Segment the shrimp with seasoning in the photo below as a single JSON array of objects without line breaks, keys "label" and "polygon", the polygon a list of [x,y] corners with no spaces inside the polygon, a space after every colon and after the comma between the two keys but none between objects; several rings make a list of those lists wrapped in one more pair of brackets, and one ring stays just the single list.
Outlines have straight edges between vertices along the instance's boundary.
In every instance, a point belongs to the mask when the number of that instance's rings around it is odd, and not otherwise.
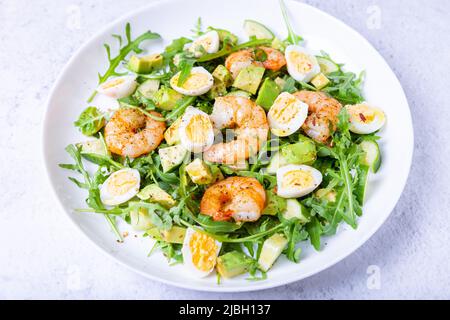
[{"label": "shrimp with seasoning", "polygon": [[211,162],[227,164],[234,164],[241,163],[258,152],[261,146],[267,139],[269,127],[264,109],[248,98],[232,96],[225,96],[216,98],[212,114],[210,115],[214,128],[218,130],[229,128],[233,129],[235,136],[235,140],[227,142],[218,143],[213,145],[205,151],[203,155],[205,160]]},{"label": "shrimp with seasoning", "polygon": [[[163,135],[166,128],[165,122],[156,120],[135,109],[118,109],[113,115],[110,120],[106,125],[104,130],[106,144],[109,150],[113,153],[125,157],[135,158],[147,154],[157,148],[160,144],[164,137]],[[163,116],[157,112],[153,111],[149,113],[156,118]]]},{"label": "shrimp with seasoning", "polygon": [[226,221],[232,218],[238,222],[251,221],[255,221],[259,219],[265,206],[266,196],[264,188],[256,179],[249,177],[230,177],[211,186],[205,191],[200,204],[200,213],[206,215],[210,216],[216,221]]},{"label": "shrimp with seasoning", "polygon": [[[236,78],[240,71],[245,68],[251,65],[260,66],[266,69],[276,71],[280,70],[284,66],[286,65],[286,61],[283,53],[275,49],[268,47],[259,47],[255,49],[246,49],[230,54],[227,58],[225,62],[225,66],[231,73],[234,79]],[[259,61],[257,56],[258,50],[261,50],[265,55],[264,61]]]},{"label": "shrimp with seasoning", "polygon": [[311,138],[320,143],[327,143],[332,134],[336,129],[338,119],[338,115],[342,107],[341,103],[335,99],[330,97],[322,92],[316,92],[303,90],[295,93],[294,94],[297,98],[305,103],[309,105],[308,112],[308,116],[302,127],[303,131]]}]

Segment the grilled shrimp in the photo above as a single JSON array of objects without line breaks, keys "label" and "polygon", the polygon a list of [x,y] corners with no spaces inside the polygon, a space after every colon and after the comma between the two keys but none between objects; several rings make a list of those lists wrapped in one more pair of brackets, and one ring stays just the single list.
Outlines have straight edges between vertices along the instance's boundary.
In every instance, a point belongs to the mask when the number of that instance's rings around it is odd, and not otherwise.
[{"label": "grilled shrimp", "polygon": [[[157,148],[163,139],[163,135],[166,128],[165,122],[155,120],[135,109],[119,109],[114,114],[106,125],[104,133],[107,147],[111,152],[126,157],[135,158],[148,153]],[[152,111],[151,114],[157,117],[163,117],[157,112]]]},{"label": "grilled shrimp", "polygon": [[214,128],[220,130],[226,128],[234,129],[235,139],[229,142],[224,142],[215,144],[205,151],[203,155],[205,160],[216,163],[233,164],[242,163],[252,155],[257,153],[261,146],[267,139],[269,129],[265,111],[254,102],[244,97],[228,96],[216,98],[212,114],[210,115]]},{"label": "grilled shrimp", "polygon": [[265,206],[266,196],[264,188],[256,179],[248,177],[230,177],[213,185],[206,190],[202,198],[200,206],[200,212],[205,215],[211,216],[216,221],[223,221],[230,220],[231,216],[236,221],[255,221],[259,219]]},{"label": "grilled shrimp", "polygon": [[[225,62],[225,66],[231,73],[234,78],[236,78],[240,71],[245,68],[251,65],[261,66],[267,69],[276,71],[280,69],[287,64],[283,53],[275,49],[268,47],[260,47],[256,49],[246,49],[230,54],[227,58]],[[266,55],[265,59],[258,60],[257,54],[257,50],[262,50]]]},{"label": "grilled shrimp", "polygon": [[309,106],[308,112],[308,116],[302,127],[302,128],[307,135],[319,143],[327,143],[330,137],[335,130],[338,119],[337,117],[342,107],[341,103],[325,94],[326,93],[301,90],[293,94]]}]

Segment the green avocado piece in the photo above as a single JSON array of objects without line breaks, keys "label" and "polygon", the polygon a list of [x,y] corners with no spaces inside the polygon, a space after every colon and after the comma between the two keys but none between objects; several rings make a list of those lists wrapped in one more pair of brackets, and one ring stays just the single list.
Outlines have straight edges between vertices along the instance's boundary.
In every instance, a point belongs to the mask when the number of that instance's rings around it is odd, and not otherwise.
[{"label": "green avocado piece", "polygon": [[289,164],[304,164],[311,165],[317,158],[317,152],[315,144],[313,141],[305,137],[305,139],[301,138],[299,142],[282,147],[280,151],[280,156]]},{"label": "green avocado piece", "polygon": [[256,103],[262,107],[267,111],[268,111],[280,93],[280,91],[277,84],[272,80],[268,78],[266,78],[259,90],[257,100],[256,98]]},{"label": "green avocado piece", "polygon": [[214,79],[222,83],[227,87],[231,85],[233,80],[231,74],[226,67],[222,65],[218,65],[215,69],[212,74],[214,78]]},{"label": "green avocado piece", "polygon": [[130,223],[134,230],[139,231],[145,231],[154,227],[154,226],[151,221],[151,219],[148,213],[148,210],[144,208],[141,208],[133,210],[130,213]]},{"label": "green avocado piece", "polygon": [[130,70],[136,73],[142,74],[146,74],[152,72],[153,70],[161,68],[163,64],[163,56],[160,54],[151,54],[153,55],[139,57],[135,55],[131,57],[128,63],[128,66]]},{"label": "green avocado piece", "polygon": [[213,86],[208,92],[207,94],[208,98],[213,99],[217,98],[215,97],[220,97],[226,95],[227,93],[226,85],[223,82],[217,81],[216,80]]},{"label": "green avocado piece", "polygon": [[166,86],[162,86],[154,95],[154,101],[158,108],[165,110],[172,110],[176,105],[179,100],[183,98],[183,95],[179,93],[173,89]]},{"label": "green avocado piece", "polygon": [[186,232],[186,228],[175,226],[174,226],[169,230],[160,230],[157,228],[153,228],[149,229],[146,233],[150,236],[156,240],[161,240],[170,243],[181,244],[183,243]]},{"label": "green avocado piece", "polygon": [[158,203],[165,207],[169,208],[175,206],[176,203],[172,196],[155,184],[150,184],[152,185],[148,185],[137,194],[137,197],[142,200],[146,200],[146,201]]},{"label": "green avocado piece", "polygon": [[238,42],[238,37],[229,31],[227,30],[209,27],[208,30],[213,30],[217,32],[219,36],[219,39],[221,42],[228,41],[228,43],[232,45],[236,45]]},{"label": "green avocado piece", "polygon": [[217,270],[221,276],[227,278],[231,278],[247,272],[252,262],[252,260],[243,253],[236,251],[232,251],[218,257],[217,262]]},{"label": "green avocado piece", "polygon": [[186,156],[188,152],[187,151],[183,146],[179,145],[169,147],[165,148],[160,148],[158,152],[160,157],[161,163],[162,169],[163,167],[163,172],[168,172],[170,171],[181,164]]},{"label": "green avocado piece", "polygon": [[251,65],[240,71],[234,82],[232,86],[236,88],[250,92],[251,94],[255,94],[257,91],[263,77],[265,70],[265,68],[257,66]]},{"label": "green avocado piece", "polygon": [[275,192],[271,190],[267,190],[269,191],[266,191],[266,206],[262,213],[264,215],[276,215],[279,213],[283,212],[286,208],[286,203],[287,205],[286,199],[282,198],[275,194]]}]

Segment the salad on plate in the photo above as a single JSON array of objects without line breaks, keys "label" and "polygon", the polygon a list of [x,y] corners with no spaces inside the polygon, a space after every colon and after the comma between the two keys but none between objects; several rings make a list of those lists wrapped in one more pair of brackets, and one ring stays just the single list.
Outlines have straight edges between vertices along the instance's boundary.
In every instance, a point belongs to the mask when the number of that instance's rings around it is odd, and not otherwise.
[{"label": "salad on plate", "polygon": [[[59,165],[80,175],[68,178],[87,192],[86,207],[75,209],[78,214],[93,213],[103,215],[121,243],[123,236],[117,225],[117,220],[122,219],[143,236],[154,239],[154,244],[150,251],[161,250],[171,263],[182,263],[193,276],[206,277],[215,270],[218,280],[247,274],[250,280],[264,279],[281,255],[298,264],[302,257],[301,244],[308,242],[318,251],[321,247],[321,237],[334,235],[341,223],[356,228],[358,217],[362,216],[369,174],[376,173],[382,163],[377,133],[385,124],[385,113],[364,100],[362,89],[364,74],[357,75],[347,70],[319,48],[309,48],[303,39],[292,31],[283,2],[280,2],[288,33],[287,39],[278,38],[267,26],[253,20],[245,20],[243,27],[248,39],[242,42],[232,31],[214,26],[204,29],[199,18],[192,35],[173,39],[163,52],[144,53],[140,46],[142,42],[161,38],[158,34],[148,31],[133,40],[130,25],[126,25],[125,38],[115,35],[121,46],[116,56],[106,44],[109,67],[99,78],[99,85],[88,101],[89,105],[73,124],[89,139],[68,146],[66,150],[75,162]],[[97,95],[115,102],[107,110],[91,105]]]}]

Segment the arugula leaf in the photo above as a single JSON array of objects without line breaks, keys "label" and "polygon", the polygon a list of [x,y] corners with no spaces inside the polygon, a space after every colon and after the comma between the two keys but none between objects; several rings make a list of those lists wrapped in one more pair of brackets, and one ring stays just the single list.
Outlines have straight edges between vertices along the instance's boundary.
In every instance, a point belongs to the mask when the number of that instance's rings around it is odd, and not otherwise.
[{"label": "arugula leaf", "polygon": [[326,92],[339,101],[344,104],[355,104],[363,102],[365,100],[363,96],[362,89],[363,81],[364,83],[365,72],[361,72],[359,76],[352,72],[345,72],[343,69],[344,64],[339,64],[334,61],[327,53],[322,51],[321,55],[320,57],[328,60],[335,64],[338,68],[338,70],[327,74],[327,78],[332,82],[328,86],[321,90]]},{"label": "arugula leaf", "polygon": [[322,227],[316,216],[312,217],[310,222],[306,225],[306,231],[308,232],[310,239],[310,241],[314,248],[319,252],[321,244],[320,237],[322,233]]},{"label": "arugula leaf", "polygon": [[197,62],[205,62],[217,59],[230,54],[239,50],[251,47],[256,47],[262,45],[269,45],[271,42],[271,40],[265,39],[258,39],[254,40],[251,40],[247,42],[231,47],[225,47],[218,51],[219,52],[204,55],[198,59],[197,58]]},{"label": "arugula leaf", "polygon": [[288,259],[296,263],[300,262],[300,255],[302,251],[301,248],[296,248],[296,244],[307,239],[309,235],[307,231],[304,229],[299,220],[294,220],[294,222],[289,225],[285,228],[284,233],[288,241],[287,246],[285,250],[285,254]]},{"label": "arugula leaf", "polygon": [[303,40],[303,38],[295,34],[289,20],[286,7],[284,2],[283,0],[279,0],[279,2],[283,17],[285,23],[288,31],[288,37],[286,40],[289,44],[296,45],[301,41]]},{"label": "arugula leaf", "polygon": [[142,202],[130,202],[127,211],[137,210],[141,208],[146,210],[150,217],[151,223],[160,230],[169,230],[172,228],[173,222],[168,210],[159,204],[155,203],[151,203],[140,201]]},{"label": "arugula leaf", "polygon": [[[137,110],[141,112],[147,116],[157,121],[161,121],[162,122],[166,120],[164,117],[155,116],[155,115],[149,112],[143,108],[141,108],[141,102],[134,96],[130,96],[132,97],[127,97],[119,99],[118,101],[121,108],[128,109],[133,109]],[[151,107],[149,107],[150,111],[155,109],[151,109]],[[152,101],[151,103],[153,105],[154,105]],[[150,100],[148,100],[149,102],[150,104]]]},{"label": "arugula leaf", "polygon": [[177,86],[182,86],[188,78],[193,67],[196,61],[197,60],[190,55],[185,53],[186,54],[181,54],[180,60],[178,66],[180,70],[180,77],[179,75]]},{"label": "arugula leaf", "polygon": [[105,114],[102,113],[95,107],[92,106],[85,109],[80,115],[77,121],[74,122],[74,125],[79,128],[82,133],[87,136],[91,136],[95,134],[102,129],[105,124]]},{"label": "arugula leaf", "polygon": [[170,45],[167,46],[162,54],[164,59],[167,64],[172,63],[172,61],[176,54],[183,52],[184,48],[185,45],[192,42],[192,40],[185,37],[181,37],[173,40]]},{"label": "arugula leaf", "polygon": [[258,180],[264,187],[267,190],[273,189],[276,186],[277,182],[276,177],[271,175],[259,172],[243,171],[239,171],[235,173],[239,176],[248,177],[252,177]]},{"label": "arugula leaf", "polygon": [[[126,44],[122,47],[123,42],[122,37],[118,35],[113,36],[118,39],[121,47],[117,56],[111,58],[111,49],[109,45],[105,44],[104,46],[106,50],[109,64],[109,68],[105,71],[104,75],[98,74],[98,85],[102,84],[112,76],[120,76],[125,74],[115,71],[122,61],[127,57],[129,53],[133,52],[138,54],[143,52],[140,48],[140,44],[146,40],[158,39],[162,37],[159,34],[148,31],[142,34],[134,40],[131,39],[131,28],[130,23],[127,23],[125,28],[126,40]],[[89,103],[93,100],[97,93],[95,90],[88,100]]]},{"label": "arugula leaf", "polygon": [[[105,181],[106,177],[100,168],[92,178],[87,171],[86,171],[82,162],[81,149],[72,144],[68,146],[67,145],[66,150],[76,163],[73,165],[67,165],[61,164],[60,167],[68,169],[69,168],[78,172],[82,175],[84,179],[84,183],[80,183],[74,178],[69,179],[78,186],[88,189],[88,197],[86,201],[89,207],[95,210],[105,210],[105,209],[100,199],[99,185]],[[118,240],[119,241],[124,241],[116,225],[113,217],[108,214],[103,214],[110,225]]]},{"label": "arugula leaf", "polygon": [[81,156],[85,159],[95,164],[109,168],[120,169],[124,168],[124,165],[121,164],[115,161],[108,156],[92,153],[81,153]]},{"label": "arugula leaf", "polygon": [[194,28],[190,31],[193,32],[195,37],[197,37],[201,36],[204,32],[202,30],[202,21],[201,17],[198,17]]}]

